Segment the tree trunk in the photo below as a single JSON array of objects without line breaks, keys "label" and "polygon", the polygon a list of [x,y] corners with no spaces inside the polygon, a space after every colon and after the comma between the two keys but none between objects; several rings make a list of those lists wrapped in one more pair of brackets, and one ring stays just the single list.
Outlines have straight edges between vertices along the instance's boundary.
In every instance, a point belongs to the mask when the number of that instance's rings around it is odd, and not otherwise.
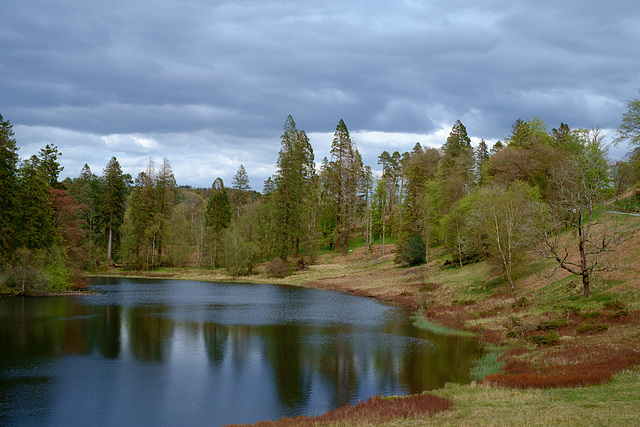
[{"label": "tree trunk", "polygon": [[108,244],[107,248],[108,262],[110,266],[112,263],[112,229],[113,228],[109,227]]}]

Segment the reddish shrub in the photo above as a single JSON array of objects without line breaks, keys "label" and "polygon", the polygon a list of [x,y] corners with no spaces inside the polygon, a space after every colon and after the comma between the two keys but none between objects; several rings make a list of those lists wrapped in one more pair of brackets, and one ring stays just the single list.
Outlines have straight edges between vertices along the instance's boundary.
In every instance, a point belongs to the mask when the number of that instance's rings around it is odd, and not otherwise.
[{"label": "reddish shrub", "polygon": [[[640,364],[640,352],[633,349],[622,349],[604,358],[598,348],[591,355],[593,361],[583,362],[564,365],[555,365],[539,370],[535,369],[532,365],[526,362],[514,360],[509,360],[504,368],[505,374],[496,374],[485,377],[484,381],[490,384],[503,387],[524,389],[529,388],[543,388],[576,387],[601,384],[609,381],[614,373]],[[575,349],[565,348],[563,352],[557,351],[554,355],[562,355],[571,360],[571,356],[577,357]]]},{"label": "reddish shrub", "polygon": [[556,374],[547,375],[525,374],[517,374],[513,375],[497,374],[486,376],[485,381],[493,385],[517,389],[540,388],[577,387],[581,386],[602,384],[609,381],[613,373],[609,371],[601,370],[590,371],[578,373]]},{"label": "reddish shrub", "polygon": [[398,398],[388,398],[376,396],[352,406],[346,405],[316,417],[306,417],[284,418],[274,422],[261,422],[254,425],[262,427],[271,426],[276,427],[299,426],[313,426],[319,423],[334,423],[347,422],[351,424],[360,424],[365,422],[374,423],[386,422],[394,419],[413,418],[432,414],[449,409],[453,403],[448,399],[426,394],[421,394]]}]

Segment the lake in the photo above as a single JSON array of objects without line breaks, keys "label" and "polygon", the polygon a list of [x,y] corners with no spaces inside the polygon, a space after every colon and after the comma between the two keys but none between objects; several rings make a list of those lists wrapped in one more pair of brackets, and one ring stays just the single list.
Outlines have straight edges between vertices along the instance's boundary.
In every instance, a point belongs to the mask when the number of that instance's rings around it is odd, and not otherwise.
[{"label": "lake", "polygon": [[22,425],[161,426],[198,425],[217,426],[232,423],[250,423],[300,415],[316,415],[345,404],[353,404],[375,395],[402,395],[440,388],[447,382],[469,383],[469,365],[483,354],[476,342],[465,338],[436,336],[412,326],[411,311],[365,298],[329,291],[286,286],[120,278],[94,278],[91,287],[97,295],[36,298],[0,297],[0,426]]}]

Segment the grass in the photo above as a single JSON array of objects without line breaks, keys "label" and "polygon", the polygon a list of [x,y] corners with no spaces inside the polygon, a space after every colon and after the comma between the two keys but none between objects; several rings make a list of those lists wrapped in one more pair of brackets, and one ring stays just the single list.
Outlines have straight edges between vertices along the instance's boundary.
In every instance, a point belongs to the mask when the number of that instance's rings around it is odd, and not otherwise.
[{"label": "grass", "polygon": [[476,360],[470,370],[470,377],[475,381],[479,381],[489,375],[501,373],[506,363],[498,359],[504,354],[504,347],[500,347],[492,345],[486,346],[486,353],[481,358]]},{"label": "grass", "polygon": [[418,311],[412,318],[414,320],[412,324],[416,327],[420,329],[425,330],[437,335],[450,335],[466,337],[473,337],[477,335],[472,332],[465,330],[458,330],[447,327],[434,322],[430,321],[426,318]]},{"label": "grass", "polygon": [[[436,414],[428,420],[429,425],[440,426],[456,426],[460,425],[473,426],[548,426],[555,425],[590,426],[637,425],[640,415],[640,386],[640,370],[622,371],[615,375],[610,383],[598,386],[571,388],[561,388],[542,390],[517,390],[481,385],[462,385],[449,384],[445,388],[431,393],[453,400],[454,404],[452,409]],[[397,426],[420,426],[420,421],[408,422],[393,424]]]}]

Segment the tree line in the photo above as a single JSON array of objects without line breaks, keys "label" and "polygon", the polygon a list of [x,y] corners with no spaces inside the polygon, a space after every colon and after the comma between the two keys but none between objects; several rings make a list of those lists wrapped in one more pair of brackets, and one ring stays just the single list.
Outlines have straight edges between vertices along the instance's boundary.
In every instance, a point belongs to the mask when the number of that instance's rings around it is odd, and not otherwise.
[{"label": "tree line", "polygon": [[[383,152],[378,156],[379,177],[364,163],[343,119],[337,123],[329,157],[316,162],[310,140],[289,115],[285,120],[275,172],[260,192],[250,188],[247,171],[241,164],[229,187],[218,177],[209,189],[178,187],[168,159],[157,165],[152,161],[134,178],[124,173],[114,156],[97,176],[86,164],[78,177],[60,182],[59,151],[49,144],[36,155],[20,162],[11,124],[0,117],[0,200],[0,241],[1,287],[18,292],[36,292],[40,289],[57,290],[86,284],[85,270],[99,270],[114,264],[132,270],[151,270],[161,267],[223,268],[232,275],[249,274],[258,263],[269,262],[272,274],[312,264],[322,249],[347,254],[351,243],[363,245],[367,257],[373,256],[374,242],[381,243],[383,252],[393,248],[397,261],[411,266],[431,261],[431,249],[444,246],[449,252],[450,262],[460,265],[486,259],[496,263],[508,283],[515,289],[518,269],[532,248],[557,262],[559,267],[581,277],[584,295],[588,297],[590,275],[602,267],[597,254],[613,249],[622,236],[616,227],[601,227],[598,203],[637,184],[640,174],[640,102],[632,99],[619,127],[617,141],[628,140],[632,149],[627,159],[608,164],[602,133],[597,129],[570,129],[566,123],[550,130],[538,117],[514,122],[509,136],[489,147],[483,139],[474,149],[463,122],[457,121],[440,148],[427,148],[418,143],[409,152]],[[567,229],[576,229],[577,239],[562,238]]]}]

